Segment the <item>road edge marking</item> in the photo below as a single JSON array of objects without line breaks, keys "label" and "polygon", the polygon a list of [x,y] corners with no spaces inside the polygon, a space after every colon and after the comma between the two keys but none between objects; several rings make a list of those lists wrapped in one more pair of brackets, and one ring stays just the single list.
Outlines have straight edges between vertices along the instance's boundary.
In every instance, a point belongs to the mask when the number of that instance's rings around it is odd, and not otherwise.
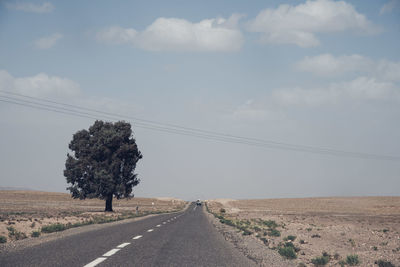
[{"label": "road edge marking", "polygon": [[139,239],[143,236],[141,235],[139,235],[134,237],[131,239],[135,240]]}]

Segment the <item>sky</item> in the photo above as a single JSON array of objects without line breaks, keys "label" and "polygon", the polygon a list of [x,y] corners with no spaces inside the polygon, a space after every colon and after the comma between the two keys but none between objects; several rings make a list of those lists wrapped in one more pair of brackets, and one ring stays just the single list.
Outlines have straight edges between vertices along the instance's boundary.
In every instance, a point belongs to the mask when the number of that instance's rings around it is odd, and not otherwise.
[{"label": "sky", "polygon": [[[194,199],[231,198],[235,199],[296,197],[400,195],[400,0],[241,1],[237,0],[191,1],[22,1],[4,0],[0,2],[0,187],[20,187],[46,191],[66,192],[67,184],[63,172],[69,143],[74,133],[93,124],[95,119],[34,108],[9,102],[20,102],[24,97],[10,94],[18,94],[121,115],[117,118],[132,123],[135,139],[143,155],[136,168],[141,183],[133,189],[136,197],[176,197],[188,200]],[[310,146],[316,149],[328,148],[347,152],[339,155],[306,152],[267,146],[241,144],[144,128],[139,120],[148,120],[232,135],[300,146]],[[350,157],[348,152],[389,156],[395,159]],[[95,118],[109,120],[98,112]]]}]

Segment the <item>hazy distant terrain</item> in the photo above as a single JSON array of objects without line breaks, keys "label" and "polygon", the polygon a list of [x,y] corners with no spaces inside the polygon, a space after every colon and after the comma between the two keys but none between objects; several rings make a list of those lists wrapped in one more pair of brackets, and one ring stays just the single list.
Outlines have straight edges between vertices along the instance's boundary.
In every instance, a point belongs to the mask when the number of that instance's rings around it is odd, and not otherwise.
[{"label": "hazy distant terrain", "polygon": [[[236,200],[222,199],[209,201],[208,205],[211,211],[218,215],[222,216],[225,223],[232,224],[248,234],[253,238],[265,243],[269,248],[277,250],[288,242],[293,244],[297,251],[297,263],[303,262],[308,265],[312,265],[311,260],[322,256],[324,251],[328,254],[329,266],[345,261],[347,256],[351,254],[358,255],[362,266],[373,266],[376,260],[384,260],[389,261],[396,266],[400,266],[400,197],[350,197],[348,198],[317,198],[283,199]],[[288,238],[288,236],[295,236],[294,242],[289,240],[294,238]]]}]

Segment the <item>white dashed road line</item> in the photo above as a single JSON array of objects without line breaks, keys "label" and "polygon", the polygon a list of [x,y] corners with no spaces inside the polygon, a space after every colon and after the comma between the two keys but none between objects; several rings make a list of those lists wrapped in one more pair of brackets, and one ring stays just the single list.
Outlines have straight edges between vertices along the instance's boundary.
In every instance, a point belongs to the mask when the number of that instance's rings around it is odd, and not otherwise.
[{"label": "white dashed road line", "polygon": [[103,257],[100,257],[91,262],[85,265],[84,267],[93,267],[97,265],[107,259]]},{"label": "white dashed road line", "polygon": [[[107,259],[107,257],[109,257],[113,255],[119,251],[121,249],[127,246],[132,243],[127,242],[119,245],[114,249],[112,249],[104,254],[102,257],[99,257],[84,266],[85,267],[93,267],[99,264]],[[177,216],[169,219],[169,220],[163,222],[162,224],[166,224],[167,222],[171,222],[181,216],[183,215],[181,214]],[[131,239],[135,240],[139,239],[144,236],[141,235],[138,235],[134,237]],[[155,229],[150,229],[146,231],[149,232],[153,232],[154,230]],[[157,227],[161,227],[161,224],[159,224],[155,226]]]},{"label": "white dashed road line", "polygon": [[123,243],[119,245],[118,244],[117,248],[123,248],[130,244],[131,243]]},{"label": "white dashed road line", "polygon": [[104,254],[103,257],[108,257],[113,255],[121,249],[111,249],[111,250]]}]

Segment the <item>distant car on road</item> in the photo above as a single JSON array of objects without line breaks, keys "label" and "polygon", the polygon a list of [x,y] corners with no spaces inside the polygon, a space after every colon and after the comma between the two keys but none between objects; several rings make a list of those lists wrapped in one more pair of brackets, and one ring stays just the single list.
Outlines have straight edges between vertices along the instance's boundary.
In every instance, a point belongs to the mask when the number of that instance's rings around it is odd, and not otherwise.
[{"label": "distant car on road", "polygon": [[198,206],[201,206],[202,204],[200,200],[198,199],[196,202],[197,207]]}]

